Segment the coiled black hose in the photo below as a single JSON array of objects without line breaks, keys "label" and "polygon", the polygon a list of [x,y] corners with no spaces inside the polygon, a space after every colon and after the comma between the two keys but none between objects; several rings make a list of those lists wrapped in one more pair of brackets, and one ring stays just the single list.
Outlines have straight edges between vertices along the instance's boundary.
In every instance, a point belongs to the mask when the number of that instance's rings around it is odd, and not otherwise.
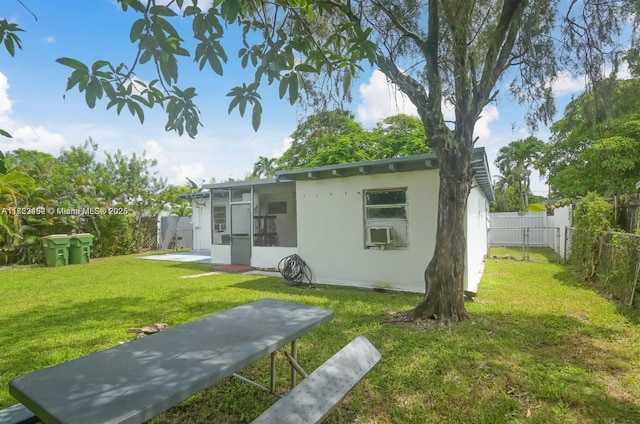
[{"label": "coiled black hose", "polygon": [[291,255],[281,259],[278,264],[278,269],[284,278],[286,285],[297,287],[304,285],[306,281],[307,286],[311,287],[312,275],[311,270],[301,257],[296,254]]}]

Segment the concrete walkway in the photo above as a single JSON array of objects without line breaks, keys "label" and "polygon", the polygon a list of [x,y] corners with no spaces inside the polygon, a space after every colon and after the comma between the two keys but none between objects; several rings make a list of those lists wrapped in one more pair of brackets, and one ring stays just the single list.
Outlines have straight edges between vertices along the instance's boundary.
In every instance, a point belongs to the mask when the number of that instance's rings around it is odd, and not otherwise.
[{"label": "concrete walkway", "polygon": [[[185,262],[196,263],[211,264],[211,260],[210,251],[206,250],[200,250],[196,251],[188,251],[165,254],[143,256],[139,259],[164,261]],[[214,267],[215,273],[224,272],[230,272],[243,273],[257,275],[281,277],[281,273],[271,271],[257,270],[251,266],[227,264],[219,264]],[[208,273],[206,274],[199,274],[195,276],[213,275],[213,273]]]},{"label": "concrete walkway", "polygon": [[165,261],[184,262],[196,263],[211,264],[211,256],[209,251],[205,250],[200,250],[196,251],[189,251],[172,253],[168,254],[152,255],[140,257],[140,259]]}]

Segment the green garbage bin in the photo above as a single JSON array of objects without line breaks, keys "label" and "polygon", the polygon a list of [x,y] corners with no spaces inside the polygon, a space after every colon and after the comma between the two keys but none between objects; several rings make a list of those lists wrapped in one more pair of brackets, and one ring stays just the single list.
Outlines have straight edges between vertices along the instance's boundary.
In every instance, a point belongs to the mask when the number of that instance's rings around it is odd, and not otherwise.
[{"label": "green garbage bin", "polygon": [[70,237],[67,235],[51,235],[42,237],[43,246],[45,251],[45,265],[48,267],[53,267],[64,266],[68,264],[69,256]]},{"label": "green garbage bin", "polygon": [[93,237],[92,234],[86,233],[81,233],[79,234],[75,234],[70,236],[69,258],[69,264],[84,264],[89,262],[90,256],[90,247],[92,244]]}]

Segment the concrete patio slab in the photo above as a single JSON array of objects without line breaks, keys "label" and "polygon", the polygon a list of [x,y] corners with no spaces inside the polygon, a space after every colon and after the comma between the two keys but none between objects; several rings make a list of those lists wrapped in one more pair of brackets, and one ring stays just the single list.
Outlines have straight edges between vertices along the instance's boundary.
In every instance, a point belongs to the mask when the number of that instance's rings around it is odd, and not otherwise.
[{"label": "concrete patio slab", "polygon": [[180,252],[168,254],[152,255],[140,257],[140,259],[166,261],[183,262],[196,263],[211,264],[211,256],[203,251],[194,251],[190,252]]}]

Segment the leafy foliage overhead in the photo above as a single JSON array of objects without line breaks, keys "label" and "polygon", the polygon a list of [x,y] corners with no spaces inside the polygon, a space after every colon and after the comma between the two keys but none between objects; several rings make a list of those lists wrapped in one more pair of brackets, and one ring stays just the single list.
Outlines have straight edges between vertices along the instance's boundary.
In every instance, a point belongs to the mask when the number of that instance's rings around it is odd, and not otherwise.
[{"label": "leafy foliage overhead", "polygon": [[[242,45],[236,53],[243,67],[253,66],[256,70],[254,80],[231,88],[228,94],[230,98],[229,111],[237,110],[243,116],[250,106],[253,126],[256,131],[261,123],[262,107],[259,89],[262,84],[273,84],[277,81],[280,98],[287,98],[291,104],[296,102],[305,86],[305,75],[312,73],[339,74],[342,78],[342,89],[348,90],[352,76],[362,69],[358,63],[364,58],[373,63],[377,46],[368,39],[371,32],[343,19],[343,23],[320,43],[315,37],[313,21],[317,18],[329,19],[336,6],[333,2],[309,2],[305,0],[279,0],[273,3],[229,1],[216,0],[206,7],[196,1],[172,0],[167,5],[154,1],[118,0],[123,11],[131,9],[141,15],[131,26],[129,37],[131,42],[137,45],[137,53],[130,63],[113,64],[106,60],[99,60],[88,66],[76,59],[64,57],[56,61],[72,69],[67,85],[67,90],[76,89],[84,93],[87,104],[92,109],[103,96],[108,99],[107,108],[115,107],[118,114],[125,108],[143,123],[144,119],[144,107],[162,106],[168,112],[166,128],[195,138],[200,124],[200,112],[194,102],[196,90],[191,87],[182,89],[177,85],[181,58],[191,57],[200,70],[207,69],[220,76],[224,75],[224,65],[229,59],[222,40],[231,25],[241,28]],[[190,37],[196,42],[187,44],[176,28],[178,22],[187,18],[191,23]],[[138,77],[138,72],[147,63],[157,70],[156,77],[147,82]]]}]

